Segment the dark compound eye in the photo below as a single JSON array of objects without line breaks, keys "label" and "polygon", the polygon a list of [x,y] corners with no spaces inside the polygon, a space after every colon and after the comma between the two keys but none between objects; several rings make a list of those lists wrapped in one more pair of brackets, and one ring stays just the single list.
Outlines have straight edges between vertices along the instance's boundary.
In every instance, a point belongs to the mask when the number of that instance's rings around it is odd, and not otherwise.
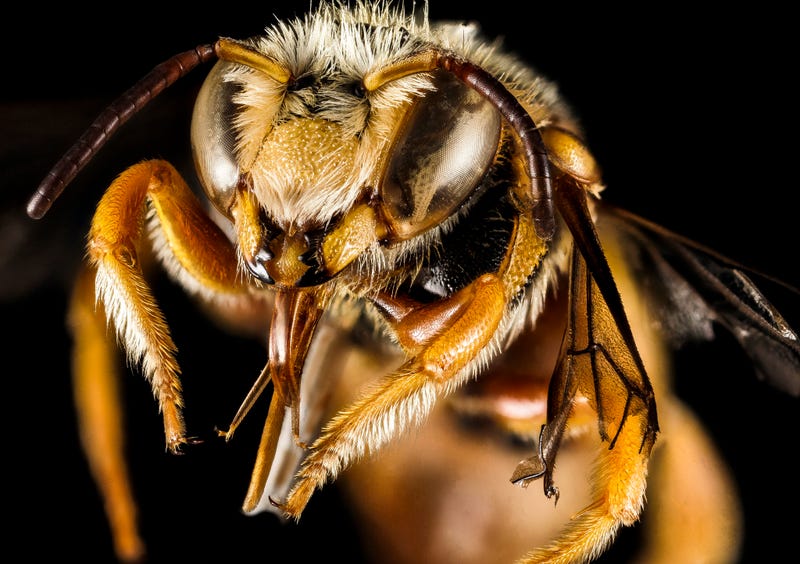
[{"label": "dark compound eye", "polygon": [[421,97],[409,111],[393,145],[380,188],[384,212],[391,222],[394,234],[401,239],[407,239],[439,224],[453,214],[478,186],[495,158],[500,137],[501,121],[499,112],[475,90],[465,85],[450,74],[438,73],[434,79],[436,90]]},{"label": "dark compound eye", "polygon": [[205,192],[209,199],[221,213],[228,216],[240,178],[240,170],[236,153],[236,134],[232,126],[239,108],[232,101],[237,87],[223,78],[232,63],[221,60],[210,72],[197,98],[192,123],[192,144],[197,171]]}]

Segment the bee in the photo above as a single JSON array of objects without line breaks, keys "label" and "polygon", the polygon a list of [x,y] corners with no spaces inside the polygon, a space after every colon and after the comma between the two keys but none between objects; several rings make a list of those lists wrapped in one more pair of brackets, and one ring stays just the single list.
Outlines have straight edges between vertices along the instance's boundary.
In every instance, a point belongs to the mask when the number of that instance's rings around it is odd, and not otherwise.
[{"label": "bee", "polygon": [[[437,562],[449,551],[447,528],[421,516],[419,527],[436,531],[430,544],[417,543],[413,513],[414,481],[451,528],[462,510],[456,485],[490,482],[471,456],[497,454],[513,502],[488,496],[484,506],[500,512],[509,539],[494,535],[493,555],[502,561],[567,562],[592,560],[611,545],[620,528],[639,521],[651,472],[674,482],[696,468],[686,461],[679,472],[661,444],[669,435],[684,448],[706,453],[703,433],[672,397],[663,346],[646,319],[648,307],[656,307],[665,332],[678,339],[712,338],[712,320],[731,330],[766,381],[796,396],[800,391],[800,350],[795,333],[748,278],[742,266],[601,200],[604,182],[578,122],[553,85],[489,41],[472,25],[429,22],[424,14],[387,3],[319,4],[307,17],[275,24],[264,35],[245,40],[222,39],[168,59],[107,109],[50,173],[30,201],[28,214],[40,218],[70,181],[126,119],[189,71],[216,60],[198,96],[191,127],[195,167],[210,208],[205,208],[176,169],[163,159],[136,163],[113,181],[98,204],[88,238],[87,262],[76,283],[70,314],[75,340],[76,391],[84,430],[115,429],[114,348],[104,329],[110,323],[131,364],[142,367],[162,414],[167,450],[180,453],[195,441],[185,427],[176,342],[146,277],[152,265],[159,265],[216,318],[229,325],[259,328],[267,333],[268,357],[223,435],[229,441],[263,397],[270,400],[243,511],[299,519],[317,490],[342,477],[357,512],[399,560],[405,545]],[[105,496],[121,559],[134,559],[143,552],[117,435],[86,439],[87,454]],[[698,543],[709,559],[734,559],[738,524],[724,469],[712,469],[710,500],[697,498],[692,506],[714,529]],[[487,446],[460,451],[453,420],[486,426],[490,435],[522,442],[526,454]],[[445,453],[430,448],[438,468],[417,448],[432,436],[455,448]],[[531,484],[540,484],[538,520],[519,506],[533,503]],[[680,522],[687,514],[666,508],[667,523]],[[372,495],[362,493],[371,476],[378,483]]]}]

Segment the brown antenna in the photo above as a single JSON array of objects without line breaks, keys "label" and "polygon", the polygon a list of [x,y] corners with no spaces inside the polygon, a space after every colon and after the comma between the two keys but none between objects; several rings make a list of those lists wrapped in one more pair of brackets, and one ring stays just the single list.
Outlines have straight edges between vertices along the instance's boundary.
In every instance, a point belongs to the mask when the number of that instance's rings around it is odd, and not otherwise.
[{"label": "brown antenna", "polygon": [[66,187],[117,130],[122,125],[156,96],[196,67],[216,58],[215,46],[210,43],[176,55],[157,66],[103,111],[69,150],[64,155],[49,172],[28,202],[27,212],[30,217],[36,219],[42,218]]}]

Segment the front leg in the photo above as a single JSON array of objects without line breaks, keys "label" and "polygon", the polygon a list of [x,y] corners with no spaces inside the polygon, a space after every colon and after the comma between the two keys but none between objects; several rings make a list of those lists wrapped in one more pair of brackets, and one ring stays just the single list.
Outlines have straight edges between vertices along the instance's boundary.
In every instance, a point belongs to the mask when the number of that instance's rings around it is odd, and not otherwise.
[{"label": "front leg", "polygon": [[491,341],[496,332],[507,306],[504,284],[496,274],[485,274],[454,295],[432,304],[411,306],[385,296],[379,305],[397,332],[401,345],[413,355],[397,371],[383,379],[354,404],[338,413],[328,424],[319,439],[315,442],[298,475],[297,481],[282,508],[289,515],[298,519],[315,489],[321,487],[362,456],[375,451],[405,430],[410,430],[423,422],[434,406],[437,398],[454,390],[474,372],[472,362]]},{"label": "front leg", "polygon": [[96,272],[96,297],[105,307],[108,320],[112,322],[132,364],[140,363],[145,377],[150,383],[163,415],[167,448],[175,452],[186,442],[178,364],[175,357],[176,349],[165,320],[145,280],[139,255],[147,218],[147,202],[151,201],[154,212],[151,221],[156,235],[158,256],[173,276],[194,293],[244,295],[246,288],[238,277],[236,253],[224,234],[208,217],[198,201],[175,169],[166,161],[146,161],[131,167],[114,180],[99,203],[92,223],[88,245],[88,260]]}]

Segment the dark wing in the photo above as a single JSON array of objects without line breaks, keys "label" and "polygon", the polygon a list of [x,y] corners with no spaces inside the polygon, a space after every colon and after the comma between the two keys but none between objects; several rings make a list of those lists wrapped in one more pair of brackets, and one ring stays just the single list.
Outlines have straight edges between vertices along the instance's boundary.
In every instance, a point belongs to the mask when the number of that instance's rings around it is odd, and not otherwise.
[{"label": "dark wing", "polygon": [[629,252],[634,253],[631,263],[638,268],[652,291],[648,298],[660,308],[657,315],[667,335],[679,342],[689,339],[713,339],[713,324],[717,323],[729,330],[751,360],[758,377],[775,387],[794,396],[800,396],[800,338],[745,273],[745,267],[688,239],[622,209],[603,203],[599,221],[613,222],[613,228],[623,233]]}]

